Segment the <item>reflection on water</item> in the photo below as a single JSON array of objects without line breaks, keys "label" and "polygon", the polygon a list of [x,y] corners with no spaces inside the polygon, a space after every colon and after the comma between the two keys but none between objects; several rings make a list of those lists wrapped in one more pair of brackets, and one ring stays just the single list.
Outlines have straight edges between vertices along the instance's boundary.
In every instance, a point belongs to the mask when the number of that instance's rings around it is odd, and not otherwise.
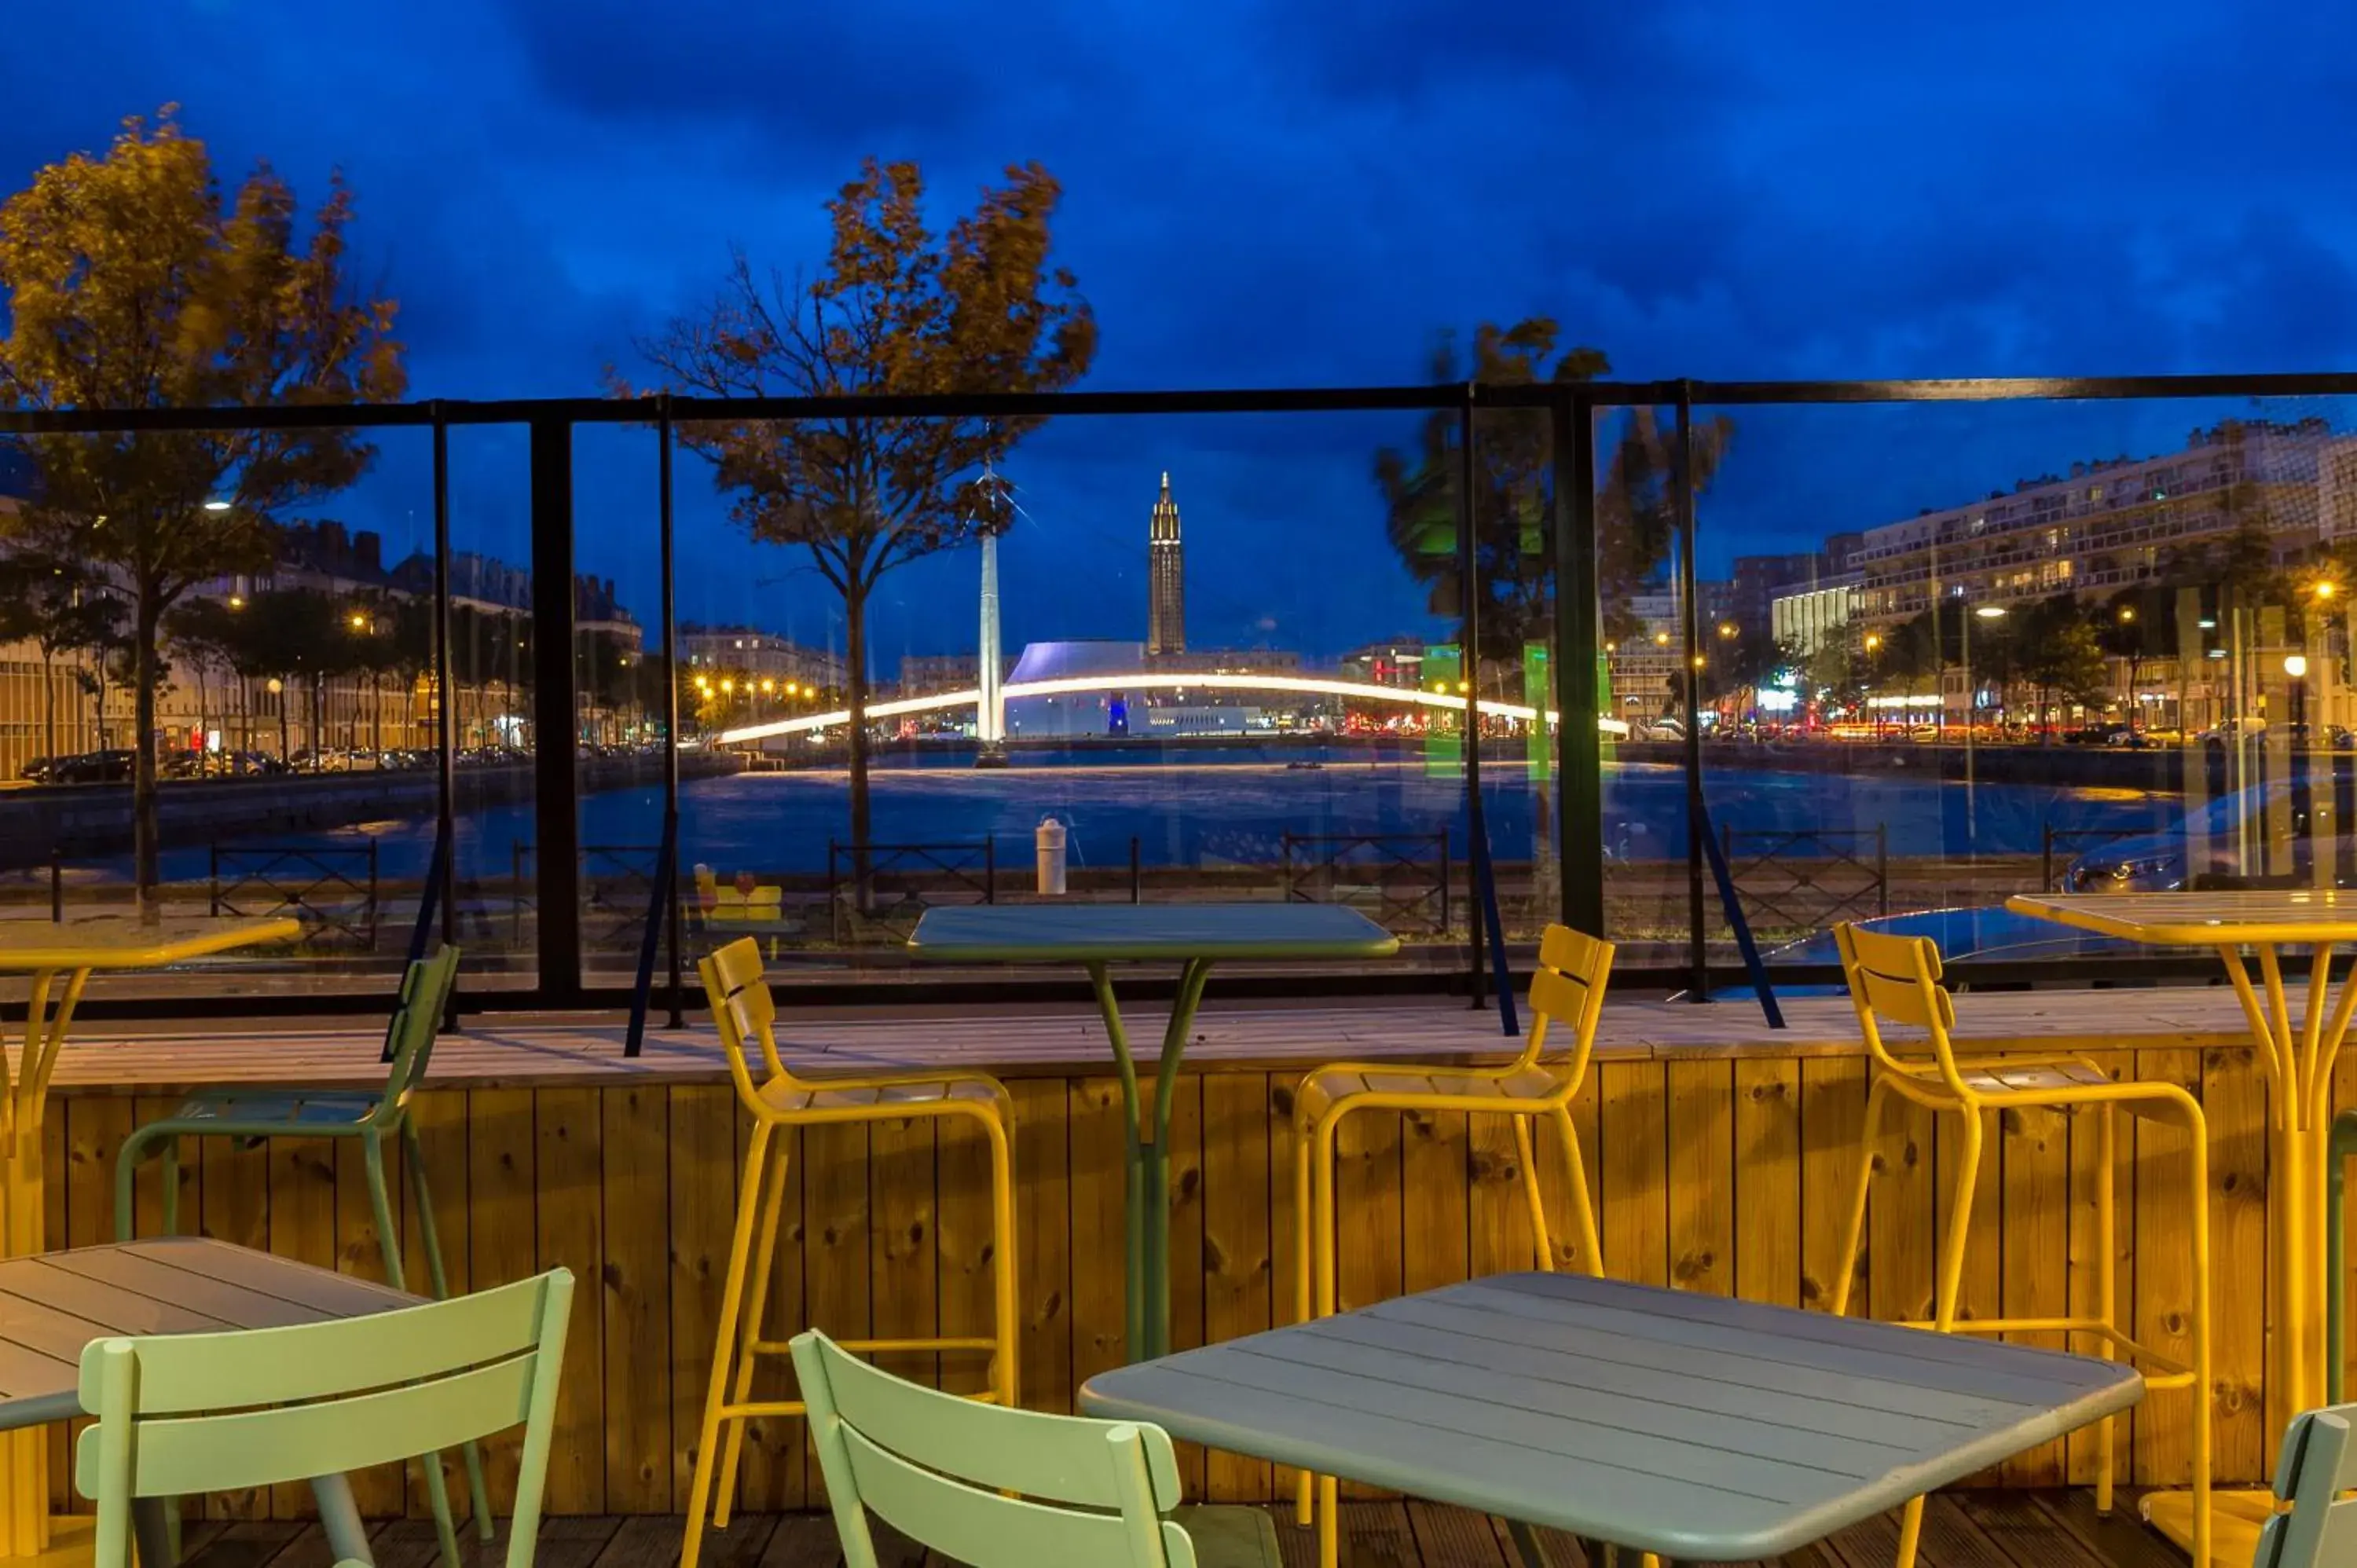
[{"label": "reflection on water", "polygon": [[[1313,768],[1250,757],[1154,764],[1061,759],[992,771],[939,765],[879,767],[872,775],[873,832],[877,843],[973,843],[992,835],[1009,862],[1028,859],[1031,834],[1044,814],[1065,822],[1076,866],[1126,865],[1134,837],[1145,865],[1271,865],[1283,859],[1284,834],[1450,833],[1452,854],[1463,855],[1462,785],[1453,766],[1329,752]],[[2047,829],[2151,831],[2178,820],[2175,796],[2122,789],[1982,783],[1971,789],[1909,774],[1846,775],[1712,767],[1706,779],[1713,825],[1740,833],[1884,827],[1893,859],[2038,854]],[[689,782],[683,789],[683,864],[705,862],[724,871],[823,872],[830,841],[847,834],[846,775],[841,769],[739,775]],[[1686,844],[1684,777],[1674,765],[1609,765],[1604,781],[1607,856],[1616,860],[1683,859]],[[1534,781],[1525,762],[1484,759],[1484,798],[1494,853],[1503,861],[1525,860],[1548,842],[1542,821],[1552,809],[1552,781]],[[471,811],[457,819],[459,866],[467,875],[505,875],[534,837],[529,802]],[[604,791],[580,802],[584,845],[652,845],[660,833],[660,788]],[[335,839],[375,838],[386,878],[419,875],[430,854],[435,822],[427,817],[347,830]],[[196,845],[166,854],[166,876],[194,881],[206,875],[208,849]]]}]

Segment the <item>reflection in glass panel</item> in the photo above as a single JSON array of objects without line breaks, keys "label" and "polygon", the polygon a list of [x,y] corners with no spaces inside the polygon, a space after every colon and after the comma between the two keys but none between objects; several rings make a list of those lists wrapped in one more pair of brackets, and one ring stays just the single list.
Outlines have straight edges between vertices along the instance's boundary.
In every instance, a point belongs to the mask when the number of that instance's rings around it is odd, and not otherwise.
[{"label": "reflection in glass panel", "polygon": [[[2064,957],[2107,946],[2003,908],[2012,894],[2331,885],[2352,873],[2348,807],[2352,780],[2345,548],[2357,449],[2341,410],[2322,401],[2143,402],[1741,409],[1723,484],[1702,499],[1704,557],[1753,618],[1764,598],[1773,640],[1712,684],[1706,793],[1753,929],[1773,961],[1830,961],[1833,921],[1870,918],[1936,937],[1950,955],[1985,962]],[[1713,960],[1732,960],[1723,910],[1712,911]]]}]

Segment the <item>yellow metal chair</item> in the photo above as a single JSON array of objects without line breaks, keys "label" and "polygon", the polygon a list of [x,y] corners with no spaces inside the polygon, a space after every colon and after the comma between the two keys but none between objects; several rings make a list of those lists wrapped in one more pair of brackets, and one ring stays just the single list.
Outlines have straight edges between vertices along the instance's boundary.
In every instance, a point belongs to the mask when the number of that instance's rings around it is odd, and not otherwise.
[{"label": "yellow metal chair", "polygon": [[[1863,1133],[1870,1156],[1860,1163],[1831,1304],[1832,1313],[1844,1314],[1861,1247],[1882,1112],[1893,1094],[1959,1121],[1962,1139],[1951,1206],[1939,1242],[1933,1320],[1907,1326],[1956,1333],[2051,1332],[2096,1339],[2099,1354],[2141,1362],[2148,1389],[2188,1389],[2193,1393],[2194,1563],[2210,1561],[2211,1434],[2207,1393],[2212,1382],[2206,1126],[2200,1103],[2179,1085],[2115,1079],[2085,1058],[2065,1054],[2004,1053],[1977,1058],[1957,1057],[1951,1036],[1956,1020],[1937,947],[1929,940],[1878,933],[1843,924],[1835,932],[1855,1008],[1873,1065]],[[2012,1107],[2093,1107],[2098,1143],[2094,1207],[2098,1230],[2096,1306],[2091,1316],[1956,1319],[1957,1301],[1986,1113]],[[2190,1367],[2140,1345],[2116,1325],[2114,1176],[2115,1120],[2117,1111],[2183,1128],[2190,1135],[2190,1169],[2184,1221],[2198,1292],[2188,1322],[2193,1359]],[[2115,1423],[2107,1419],[2097,1430],[2097,1503],[2100,1512],[2111,1510],[2114,1481]],[[1919,1497],[1903,1512],[1896,1568],[1912,1568],[1920,1536],[1922,1501]],[[1930,1053],[1898,1054],[1882,1036],[1883,1023],[1923,1032]]]},{"label": "yellow metal chair", "polygon": [[[796,1076],[781,1060],[773,1033],[775,1005],[764,978],[758,945],[749,938],[729,943],[698,963],[740,1102],[756,1120],[742,1179],[707,1398],[698,1444],[680,1568],[695,1568],[708,1504],[714,1528],[726,1528],[741,1457],[744,1421],[758,1417],[790,1417],[805,1413],[802,1401],[753,1401],[750,1393],[757,1357],[791,1355],[791,1338],[762,1337],[761,1326],[780,1229],[786,1159],[772,1142],[782,1129],[862,1122],[962,1117],[980,1122],[989,1141],[992,1167],[994,1334],[987,1337],[843,1339],[841,1348],[866,1354],[894,1352],[988,1353],[992,1358],[988,1387],[972,1397],[1014,1409],[1017,1403],[1017,1318],[1010,1144],[1013,1108],[1006,1088],[986,1075],[955,1071],[914,1071],[810,1079]],[[757,1083],[748,1045],[757,1044],[766,1076]]]},{"label": "yellow metal chair", "polygon": [[[1549,1117],[1560,1132],[1569,1165],[1579,1262],[1589,1273],[1600,1273],[1603,1262],[1584,1163],[1568,1108],[1587,1075],[1615,944],[1555,924],[1544,931],[1527,999],[1534,1017],[1523,1050],[1511,1063],[1496,1068],[1434,1068],[1398,1063],[1344,1062],[1319,1067],[1303,1078],[1294,1095],[1297,1319],[1331,1315],[1336,1309],[1333,1170],[1337,1131],[1347,1115],[1362,1111],[1459,1112],[1511,1117],[1540,1270],[1554,1270],[1554,1250],[1536,1170],[1531,1122]],[[1336,1480],[1322,1477],[1318,1487],[1321,1562],[1333,1563]],[[1562,1057],[1543,1062],[1551,1026],[1558,1019],[1572,1026],[1573,1042]],[[1296,1506],[1300,1523],[1311,1522],[1310,1477],[1304,1473]]]}]

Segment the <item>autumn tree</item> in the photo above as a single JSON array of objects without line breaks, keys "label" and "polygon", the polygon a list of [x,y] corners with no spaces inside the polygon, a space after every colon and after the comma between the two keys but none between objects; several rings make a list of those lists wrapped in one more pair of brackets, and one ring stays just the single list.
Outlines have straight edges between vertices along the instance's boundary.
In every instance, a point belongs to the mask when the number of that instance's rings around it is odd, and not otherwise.
[{"label": "autumn tree", "polygon": [[[404,388],[390,301],[352,298],[344,274],[351,199],[339,180],[307,220],[289,186],[264,165],[224,194],[203,143],[182,134],[168,107],[155,125],[129,120],[104,157],[78,154],[39,171],[29,187],[0,205],[0,405],[29,410],[96,410],[340,403],[396,398]],[[13,531],[38,553],[88,563],[125,591],[135,705],[135,875],[144,897],[156,880],[155,702],[163,618],[192,587],[227,574],[267,569],[274,553],[273,513],[349,485],[369,466],[375,450],[347,429],[83,433],[25,437],[33,491]]]},{"label": "autumn tree", "polygon": [[[709,310],[674,323],[640,349],[671,388],[723,397],[1005,392],[1060,390],[1079,380],[1094,357],[1096,325],[1071,272],[1049,262],[1058,183],[1036,163],[1008,168],[1006,185],[983,189],[977,207],[937,236],[925,223],[923,179],[915,163],[869,160],[827,205],[833,241],[825,265],[811,277],[761,272],[740,252]],[[679,438],[714,464],[716,488],[732,498],[732,516],[756,541],[801,548],[845,605],[852,840],[869,842],[867,608],[878,580],[898,566],[1003,528],[1012,514],[982,469],[1040,424],[1039,417],[846,417],[688,424]]]},{"label": "autumn tree", "polygon": [[[1480,409],[1475,418],[1472,509],[1475,570],[1480,591],[1480,659],[1518,662],[1526,643],[1552,641],[1555,583],[1554,453],[1552,411],[1538,407]],[[1637,409],[1618,422],[1616,439],[1599,462],[1598,573],[1606,639],[1630,640],[1643,631],[1630,602],[1665,564],[1674,530],[1676,435],[1649,409]],[[1455,621],[1461,615],[1460,552],[1458,532],[1460,416],[1454,409],[1427,413],[1411,449],[1384,446],[1375,455],[1375,479],[1383,501],[1388,539],[1415,579],[1430,586],[1430,611]],[[1605,352],[1584,345],[1558,349],[1562,331],[1553,318],[1534,316],[1504,328],[1486,322],[1474,332],[1469,354],[1460,354],[1454,336],[1443,335],[1427,367],[1430,381],[1505,386],[1570,385],[1609,373]],[[1694,479],[1697,491],[1708,486],[1732,435],[1731,423],[1720,416],[1694,425]]]}]

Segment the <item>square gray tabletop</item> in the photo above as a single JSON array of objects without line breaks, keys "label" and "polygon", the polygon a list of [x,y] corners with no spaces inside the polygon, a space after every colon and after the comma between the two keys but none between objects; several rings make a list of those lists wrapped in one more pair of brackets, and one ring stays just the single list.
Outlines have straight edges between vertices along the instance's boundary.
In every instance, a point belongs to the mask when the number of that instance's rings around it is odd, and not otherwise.
[{"label": "square gray tabletop", "polygon": [[2136,1402],[2143,1383],[2128,1365],[1958,1336],[1569,1274],[1522,1273],[1467,1283],[1100,1374],[1082,1387],[1081,1403],[1091,1415],[1152,1422],[1181,1438],[1684,1560],[1772,1558]]},{"label": "square gray tabletop", "polygon": [[100,1338],[277,1326],[364,1316],[419,1305],[422,1298],[363,1280],[210,1239],[176,1236],[52,1252],[0,1262],[0,1429],[34,1425],[79,1414],[79,1361],[84,1346]]},{"label": "square gray tabletop", "polygon": [[1339,960],[1390,957],[1399,950],[1397,938],[1355,909],[1338,905],[1266,901],[1247,903],[1133,905],[1106,904],[954,906],[927,911],[909,940],[909,949],[920,957],[984,962],[1103,962],[1163,960]]}]

